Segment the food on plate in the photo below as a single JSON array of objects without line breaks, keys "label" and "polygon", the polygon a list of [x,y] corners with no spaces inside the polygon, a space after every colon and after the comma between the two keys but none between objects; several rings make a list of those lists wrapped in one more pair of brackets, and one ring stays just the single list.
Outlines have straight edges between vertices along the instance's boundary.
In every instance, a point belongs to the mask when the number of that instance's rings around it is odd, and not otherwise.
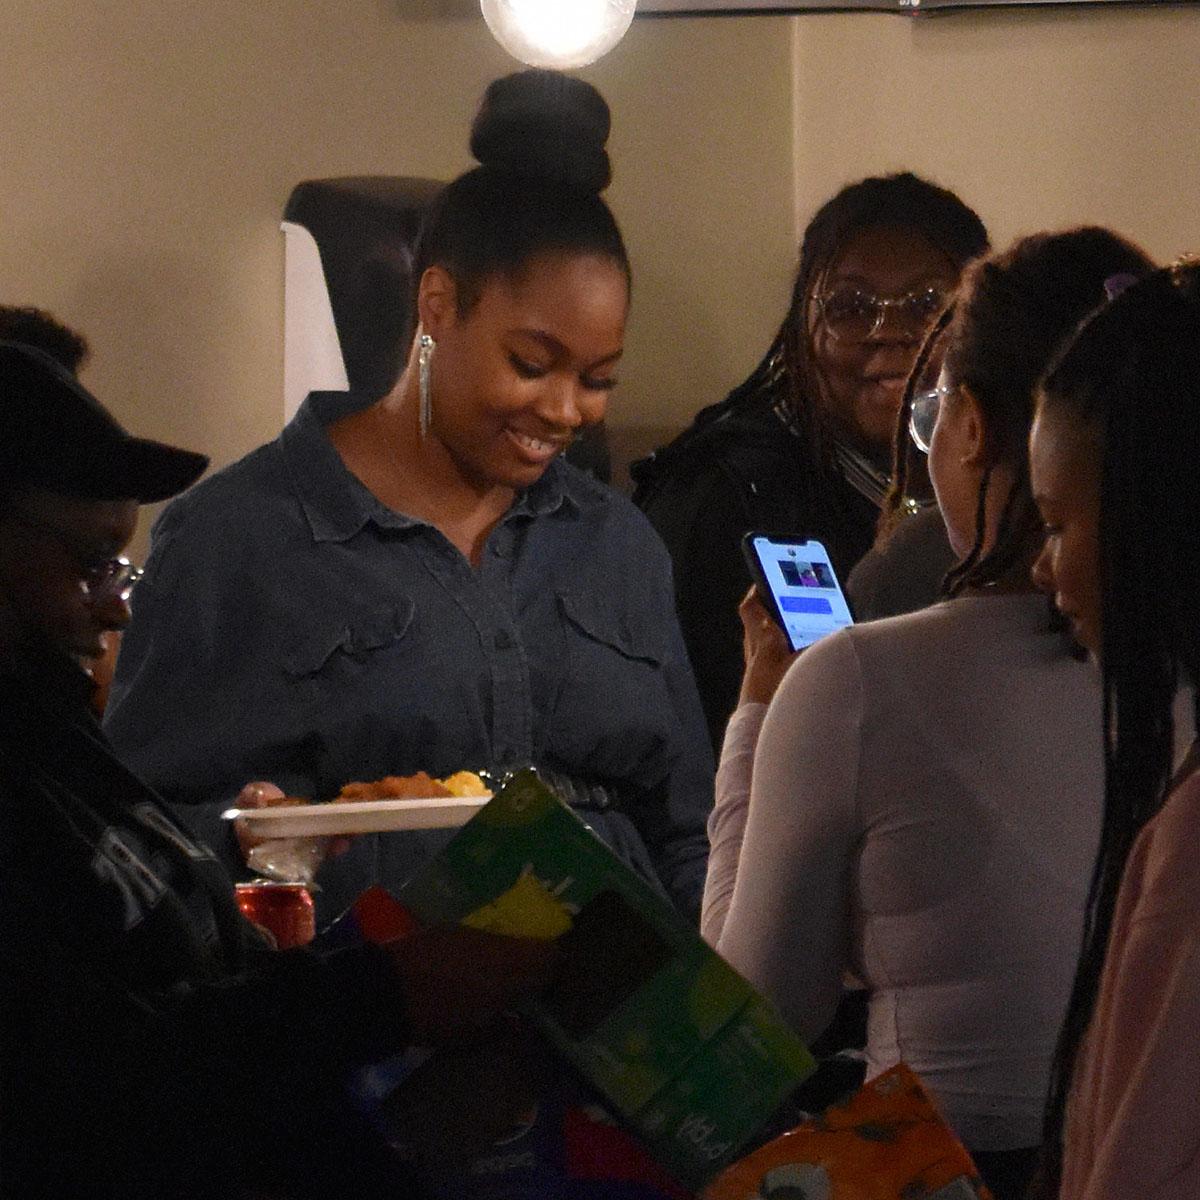
[{"label": "food on plate", "polygon": [[443,797],[452,795],[444,786],[425,772],[418,772],[409,776],[387,776],[375,781],[346,783],[334,801],[364,801],[369,800]]},{"label": "food on plate", "polygon": [[490,790],[480,776],[470,771],[459,771],[441,780],[441,784],[453,795],[459,797],[482,797],[490,795]]},{"label": "food on plate", "polygon": [[477,774],[462,770],[442,780],[438,780],[423,771],[407,776],[387,776],[375,781],[346,783],[334,801],[361,801],[391,799],[416,799],[421,798],[486,796],[490,792]]}]

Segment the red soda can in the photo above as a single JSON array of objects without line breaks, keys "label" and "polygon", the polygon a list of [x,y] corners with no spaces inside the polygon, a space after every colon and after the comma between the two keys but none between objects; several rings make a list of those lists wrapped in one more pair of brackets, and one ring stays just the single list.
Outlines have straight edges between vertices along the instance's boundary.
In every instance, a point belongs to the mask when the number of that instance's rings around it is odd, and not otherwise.
[{"label": "red soda can", "polygon": [[303,883],[266,880],[256,880],[235,885],[237,904],[244,916],[253,923],[267,930],[274,938],[277,948],[284,949],[308,944],[315,936],[315,917],[313,899],[308,889]]}]

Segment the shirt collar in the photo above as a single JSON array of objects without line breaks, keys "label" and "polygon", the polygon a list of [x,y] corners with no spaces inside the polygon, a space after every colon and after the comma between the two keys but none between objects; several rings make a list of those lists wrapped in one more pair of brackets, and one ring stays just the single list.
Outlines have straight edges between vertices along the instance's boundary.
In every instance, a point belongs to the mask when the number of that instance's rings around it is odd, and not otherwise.
[{"label": "shirt collar", "polygon": [[519,495],[504,519],[505,521],[521,516],[534,517],[551,515],[562,510],[577,510],[600,497],[601,493],[597,485],[583,472],[568,467],[560,458],[555,458],[536,482]]},{"label": "shirt collar", "polygon": [[[315,541],[348,541],[370,521],[383,528],[400,529],[419,527],[427,523],[384,506],[347,468],[326,434],[327,425],[371,402],[351,393],[311,392],[280,435],[279,444],[293,486]],[[504,519],[543,517],[567,508],[577,509],[601,496],[599,487],[585,475],[571,470],[556,458],[536,482],[519,495]]]}]

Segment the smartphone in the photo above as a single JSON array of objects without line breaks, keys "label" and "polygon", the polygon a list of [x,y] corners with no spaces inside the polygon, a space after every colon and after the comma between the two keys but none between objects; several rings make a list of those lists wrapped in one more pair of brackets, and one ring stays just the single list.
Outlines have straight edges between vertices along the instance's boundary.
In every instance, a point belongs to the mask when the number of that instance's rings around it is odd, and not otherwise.
[{"label": "smartphone", "polygon": [[750,532],[743,537],[743,552],[764,604],[787,634],[793,650],[799,651],[823,636],[853,623],[852,615],[825,548],[819,541],[793,536]]}]

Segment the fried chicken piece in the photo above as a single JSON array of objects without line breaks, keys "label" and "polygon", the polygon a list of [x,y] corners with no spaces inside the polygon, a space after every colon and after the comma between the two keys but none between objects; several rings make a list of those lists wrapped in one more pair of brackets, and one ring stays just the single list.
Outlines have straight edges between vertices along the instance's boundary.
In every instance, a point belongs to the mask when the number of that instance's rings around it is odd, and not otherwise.
[{"label": "fried chicken piece", "polygon": [[343,801],[356,801],[382,799],[411,799],[449,796],[453,793],[425,772],[418,772],[409,776],[387,776],[377,781],[365,782],[352,782],[345,785],[336,799]]},{"label": "fried chicken piece", "polygon": [[378,799],[395,798],[399,799],[414,798],[444,797],[452,794],[440,782],[424,772],[418,772],[409,776],[386,776],[376,784],[376,795]]},{"label": "fried chicken piece", "polygon": [[349,782],[341,790],[335,801],[363,801],[375,798],[374,788],[376,784],[369,782]]}]

